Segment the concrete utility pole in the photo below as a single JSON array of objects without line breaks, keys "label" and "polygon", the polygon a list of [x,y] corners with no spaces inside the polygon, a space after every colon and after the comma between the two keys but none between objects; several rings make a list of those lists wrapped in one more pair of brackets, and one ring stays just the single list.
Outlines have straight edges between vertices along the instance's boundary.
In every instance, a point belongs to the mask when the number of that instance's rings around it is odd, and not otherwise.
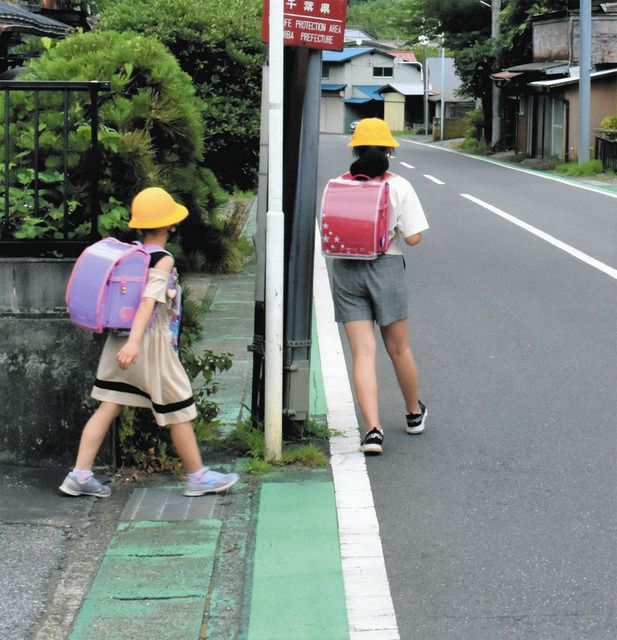
[{"label": "concrete utility pole", "polygon": [[[492,87],[492,124],[491,147],[495,148],[501,140],[501,90],[494,81]],[[495,48],[497,49],[500,37],[500,22],[501,0],[491,0],[491,35]]]},{"label": "concrete utility pole", "polygon": [[579,71],[578,140],[578,164],[586,163],[590,157],[590,86],[591,62],[591,0],[580,0],[579,18],[580,32]]},{"label": "concrete utility pole", "polygon": [[270,4],[269,29],[269,135],[268,174],[268,207],[266,225],[266,270],[265,293],[266,302],[265,339],[265,409],[264,414],[265,446],[265,457],[269,460],[280,460],[282,453],[283,355],[284,279],[284,225],[283,202],[283,93],[284,71],[284,9],[283,0],[272,0]]}]

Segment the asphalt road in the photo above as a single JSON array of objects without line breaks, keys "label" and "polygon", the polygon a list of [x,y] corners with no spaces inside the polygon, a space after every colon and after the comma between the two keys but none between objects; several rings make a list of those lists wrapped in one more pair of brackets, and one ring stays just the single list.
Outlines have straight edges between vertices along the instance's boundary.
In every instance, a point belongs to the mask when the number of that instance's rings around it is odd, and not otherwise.
[{"label": "asphalt road", "polygon": [[[382,349],[378,365],[382,419],[386,436],[383,456],[367,460],[401,640],[613,640],[617,638],[616,409],[617,405],[617,199],[428,146],[403,141],[390,168],[411,180],[423,204],[430,226],[421,245],[406,250],[409,295],[411,300],[410,337],[421,375],[422,398],[430,410],[426,433],[408,437],[403,430],[403,405],[389,360]],[[320,139],[320,182],[343,172],[349,164],[348,137],[327,135]]]}]

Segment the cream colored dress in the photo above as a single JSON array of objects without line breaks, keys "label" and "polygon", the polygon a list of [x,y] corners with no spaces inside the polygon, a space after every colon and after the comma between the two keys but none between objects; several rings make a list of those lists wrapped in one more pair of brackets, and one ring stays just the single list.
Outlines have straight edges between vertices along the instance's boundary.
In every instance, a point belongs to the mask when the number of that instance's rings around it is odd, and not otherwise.
[{"label": "cream colored dress", "polygon": [[156,302],[153,317],[142,338],[138,361],[125,370],[120,369],[116,359],[117,353],[127,341],[129,336],[111,332],[106,340],[98,366],[96,378],[91,395],[95,400],[111,402],[126,406],[150,408],[157,423],[162,426],[193,420],[197,415],[190,382],[174,348],[170,322],[174,315],[174,301],[168,297],[169,273],[152,267],[148,273],[148,278],[143,297],[155,298]]}]

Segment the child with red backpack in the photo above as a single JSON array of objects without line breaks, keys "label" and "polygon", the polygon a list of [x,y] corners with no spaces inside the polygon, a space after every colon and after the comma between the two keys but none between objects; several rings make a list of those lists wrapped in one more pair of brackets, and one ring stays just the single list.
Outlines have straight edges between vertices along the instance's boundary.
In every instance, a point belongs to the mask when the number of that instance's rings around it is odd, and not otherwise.
[{"label": "child with red backpack", "polygon": [[[345,224],[333,239],[323,221],[326,207],[322,206],[322,246],[325,254],[339,252],[333,261],[333,279],[332,290],[336,321],[343,323],[352,353],[354,389],[367,430],[360,449],[366,454],[381,454],[384,437],[378,407],[374,323],[378,324],[388,353],[393,364],[406,407],[406,430],[410,435],[424,432],[427,410],[420,400],[417,368],[409,345],[407,299],[405,276],[405,263],[402,253],[402,243],[413,246],[421,241],[422,233],[428,226],[421,204],[411,184],[401,176],[388,173],[390,155],[393,148],[399,146],[385,121],[377,118],[367,118],[357,124],[350,144],[356,159],[349,169],[350,179],[387,181],[387,202],[389,210],[386,241],[380,240],[376,221],[372,232],[366,236],[374,243],[374,252],[358,249],[357,253],[365,253],[360,260],[352,254],[344,256],[339,246],[347,247],[352,243],[363,246],[358,238],[361,227],[357,221]],[[323,238],[326,234],[335,244],[324,246]],[[346,215],[350,218],[354,218],[354,207],[350,206]],[[349,226],[348,237],[344,239],[342,229]]]},{"label": "child with red backpack", "polygon": [[237,482],[239,476],[234,473],[224,474],[209,470],[203,463],[191,422],[197,414],[189,379],[179,360],[170,326],[175,318],[179,302],[176,289],[169,285],[174,266],[174,259],[165,248],[169,235],[189,212],[160,187],[150,187],[137,194],[132,203],[129,227],[142,230],[144,250],[150,255],[145,288],[128,332],[112,331],[108,335],[98,366],[92,397],[102,402],[86,424],[82,433],[75,466],[59,488],[65,494],[74,496],[83,495],[107,497],[112,491],[93,477],[92,468],[97,453],[113,421],[120,413],[122,406],[150,408],[158,425],[170,428],[171,438],[187,473],[184,496],[196,496],[224,491]]}]

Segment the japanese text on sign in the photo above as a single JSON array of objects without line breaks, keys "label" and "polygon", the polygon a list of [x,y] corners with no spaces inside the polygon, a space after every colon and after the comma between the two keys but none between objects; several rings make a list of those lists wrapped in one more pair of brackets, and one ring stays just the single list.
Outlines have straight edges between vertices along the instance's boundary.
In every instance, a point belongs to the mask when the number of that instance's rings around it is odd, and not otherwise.
[{"label": "japanese text on sign", "polygon": [[[344,45],[344,37],[347,0],[284,0],[284,44],[292,46],[302,46],[319,49],[342,50]],[[262,27],[262,38],[264,42],[268,42],[268,28],[269,0],[265,0],[264,15]]]}]

